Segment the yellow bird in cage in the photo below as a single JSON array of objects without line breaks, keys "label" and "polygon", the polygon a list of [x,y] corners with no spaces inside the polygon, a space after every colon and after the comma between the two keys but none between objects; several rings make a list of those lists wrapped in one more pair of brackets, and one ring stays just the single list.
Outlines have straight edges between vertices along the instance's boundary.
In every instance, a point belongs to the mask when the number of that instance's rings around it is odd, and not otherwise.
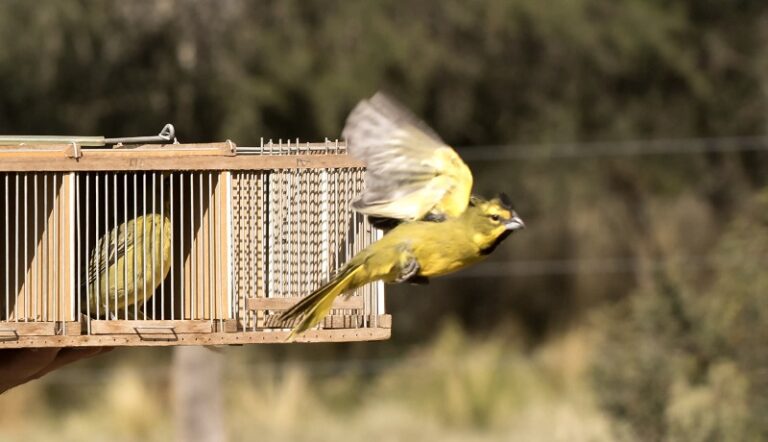
[{"label": "yellow bird in cage", "polygon": [[455,151],[441,140],[431,129],[393,100],[381,94],[358,104],[348,118],[343,134],[347,141],[349,153],[367,163],[366,188],[353,203],[354,209],[378,220],[394,220],[396,225],[379,240],[354,256],[331,280],[282,314],[280,320],[296,323],[288,339],[318,324],[328,313],[336,297],[373,281],[423,283],[431,277],[451,273],[483,259],[514,231],[525,226],[504,194],[490,200],[471,196],[472,173]]},{"label": "yellow bird in cage", "polygon": [[168,215],[170,211],[169,202],[166,194],[163,213],[148,213],[129,220],[112,229],[101,237],[90,254],[86,280],[81,289],[81,311],[95,317],[107,317],[111,319],[139,319],[140,313],[139,308],[149,300],[168,275],[171,265],[171,246],[172,224]]}]

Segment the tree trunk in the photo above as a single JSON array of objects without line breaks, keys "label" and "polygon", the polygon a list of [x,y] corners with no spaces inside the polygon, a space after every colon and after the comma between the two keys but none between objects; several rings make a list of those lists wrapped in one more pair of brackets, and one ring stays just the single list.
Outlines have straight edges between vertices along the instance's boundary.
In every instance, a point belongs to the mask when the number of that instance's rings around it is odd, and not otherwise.
[{"label": "tree trunk", "polygon": [[175,428],[176,440],[180,442],[216,442],[225,440],[225,435],[222,408],[222,376],[223,356],[204,347],[196,346],[179,346],[174,349],[173,369],[175,420]]}]

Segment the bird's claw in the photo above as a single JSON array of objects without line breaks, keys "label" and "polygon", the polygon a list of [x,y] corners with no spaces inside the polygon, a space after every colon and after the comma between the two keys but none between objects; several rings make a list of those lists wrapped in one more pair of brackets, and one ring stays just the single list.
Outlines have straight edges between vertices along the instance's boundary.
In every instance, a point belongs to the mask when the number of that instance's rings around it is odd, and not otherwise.
[{"label": "bird's claw", "polygon": [[442,222],[446,220],[446,216],[442,213],[437,213],[431,212],[427,214],[423,217],[424,222],[425,221],[434,222]]},{"label": "bird's claw", "polygon": [[417,260],[412,258],[405,263],[395,281],[397,283],[401,283],[409,280],[412,278],[417,277],[417,275],[420,270],[420,266]]}]

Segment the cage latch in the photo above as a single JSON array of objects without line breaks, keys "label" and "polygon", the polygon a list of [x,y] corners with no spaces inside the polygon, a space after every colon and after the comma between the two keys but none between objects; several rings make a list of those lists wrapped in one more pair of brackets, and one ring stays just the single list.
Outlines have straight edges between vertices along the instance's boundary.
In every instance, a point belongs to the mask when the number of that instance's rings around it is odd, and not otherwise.
[{"label": "cage latch", "polygon": [[133,328],[141,340],[148,341],[178,341],[179,338],[174,326],[137,326]]},{"label": "cage latch", "polygon": [[79,143],[72,141],[65,150],[65,154],[66,154],[68,158],[76,159],[76,160],[80,158],[82,155],[81,149]]},{"label": "cage latch", "polygon": [[235,143],[234,144],[230,139],[226,140],[222,147],[220,148],[222,152],[222,155],[231,156],[236,156],[237,152],[237,147]]},{"label": "cage latch", "polygon": [[9,328],[5,329],[0,329],[0,341],[18,341],[19,339],[19,335],[17,330],[12,328]]}]

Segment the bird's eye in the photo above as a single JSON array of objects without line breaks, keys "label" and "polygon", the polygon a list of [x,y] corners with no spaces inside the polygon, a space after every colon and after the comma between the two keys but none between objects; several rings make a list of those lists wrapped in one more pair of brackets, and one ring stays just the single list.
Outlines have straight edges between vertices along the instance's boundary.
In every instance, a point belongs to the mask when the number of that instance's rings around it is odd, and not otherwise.
[{"label": "bird's eye", "polygon": [[493,221],[498,222],[500,220],[500,216],[496,214],[492,214],[494,215],[490,215],[490,217]]}]

